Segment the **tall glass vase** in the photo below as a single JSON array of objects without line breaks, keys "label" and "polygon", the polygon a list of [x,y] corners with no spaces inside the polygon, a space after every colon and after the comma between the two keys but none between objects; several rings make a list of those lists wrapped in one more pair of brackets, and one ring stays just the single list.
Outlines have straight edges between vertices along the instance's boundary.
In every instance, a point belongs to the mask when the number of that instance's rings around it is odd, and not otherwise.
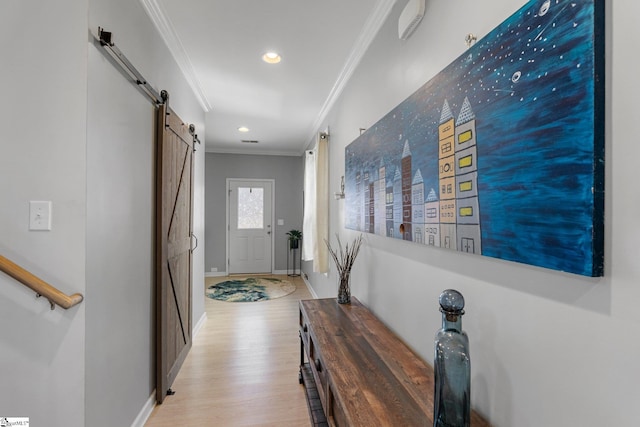
[{"label": "tall glass vase", "polygon": [[339,274],[339,281],[337,302],[340,304],[350,304],[351,293],[350,290],[350,271]]},{"label": "tall glass vase", "polygon": [[436,335],[435,340],[434,370],[435,378],[434,413],[434,427],[469,427],[471,410],[470,401],[470,365],[468,337],[461,327],[461,317],[464,313],[464,298],[458,291],[450,289],[441,293],[439,300],[442,316],[442,327]]}]

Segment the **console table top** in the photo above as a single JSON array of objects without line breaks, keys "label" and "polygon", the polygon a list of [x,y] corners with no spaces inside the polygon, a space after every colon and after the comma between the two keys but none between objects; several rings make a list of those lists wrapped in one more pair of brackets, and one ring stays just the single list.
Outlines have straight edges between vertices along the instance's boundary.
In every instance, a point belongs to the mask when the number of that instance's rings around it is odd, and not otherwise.
[{"label": "console table top", "polygon": [[[425,362],[356,298],[352,296],[350,304],[338,304],[335,298],[308,300],[300,300],[300,307],[309,323],[314,342],[321,351],[335,398],[343,408],[359,408],[346,414],[349,418],[349,425],[401,425],[405,426],[422,425],[433,425],[433,407],[434,379],[433,368]],[[477,427],[490,425],[473,411],[471,425]]]}]

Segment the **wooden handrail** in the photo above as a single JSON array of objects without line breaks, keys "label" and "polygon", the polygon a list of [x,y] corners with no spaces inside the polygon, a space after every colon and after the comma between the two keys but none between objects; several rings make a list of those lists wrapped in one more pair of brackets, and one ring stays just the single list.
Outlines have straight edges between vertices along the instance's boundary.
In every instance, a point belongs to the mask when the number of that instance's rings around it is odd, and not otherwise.
[{"label": "wooden handrail", "polygon": [[4,257],[0,255],[0,270],[31,289],[36,292],[38,296],[43,296],[49,300],[52,311],[54,308],[54,303],[65,309],[72,307],[83,301],[83,295],[78,293],[68,296],[56,288]]}]

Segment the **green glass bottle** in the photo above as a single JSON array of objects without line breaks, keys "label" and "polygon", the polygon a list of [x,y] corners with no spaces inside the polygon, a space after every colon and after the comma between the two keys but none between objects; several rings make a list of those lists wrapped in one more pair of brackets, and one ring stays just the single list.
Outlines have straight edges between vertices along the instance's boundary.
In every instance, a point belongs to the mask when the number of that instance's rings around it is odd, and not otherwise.
[{"label": "green glass bottle", "polygon": [[434,427],[470,427],[470,365],[468,337],[461,327],[461,317],[464,313],[464,298],[457,290],[449,289],[442,292],[439,298],[440,310],[442,314],[442,327],[435,336],[434,370],[435,378],[434,411]]}]

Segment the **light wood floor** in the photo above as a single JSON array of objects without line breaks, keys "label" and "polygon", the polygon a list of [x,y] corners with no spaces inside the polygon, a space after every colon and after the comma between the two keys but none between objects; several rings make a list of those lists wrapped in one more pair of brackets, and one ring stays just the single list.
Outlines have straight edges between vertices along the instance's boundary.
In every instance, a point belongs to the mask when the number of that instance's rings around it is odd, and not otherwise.
[{"label": "light wood floor", "polygon": [[270,301],[246,303],[232,303],[213,300],[205,297],[205,307],[208,319],[195,338],[190,352],[172,387],[176,394],[165,399],[163,404],[156,407],[145,426],[149,427],[172,426],[202,426],[229,427],[252,426],[304,427],[311,426],[303,387],[297,382],[300,356],[298,300],[312,298],[304,282],[298,277],[274,276],[293,281],[298,289],[290,295]]}]

